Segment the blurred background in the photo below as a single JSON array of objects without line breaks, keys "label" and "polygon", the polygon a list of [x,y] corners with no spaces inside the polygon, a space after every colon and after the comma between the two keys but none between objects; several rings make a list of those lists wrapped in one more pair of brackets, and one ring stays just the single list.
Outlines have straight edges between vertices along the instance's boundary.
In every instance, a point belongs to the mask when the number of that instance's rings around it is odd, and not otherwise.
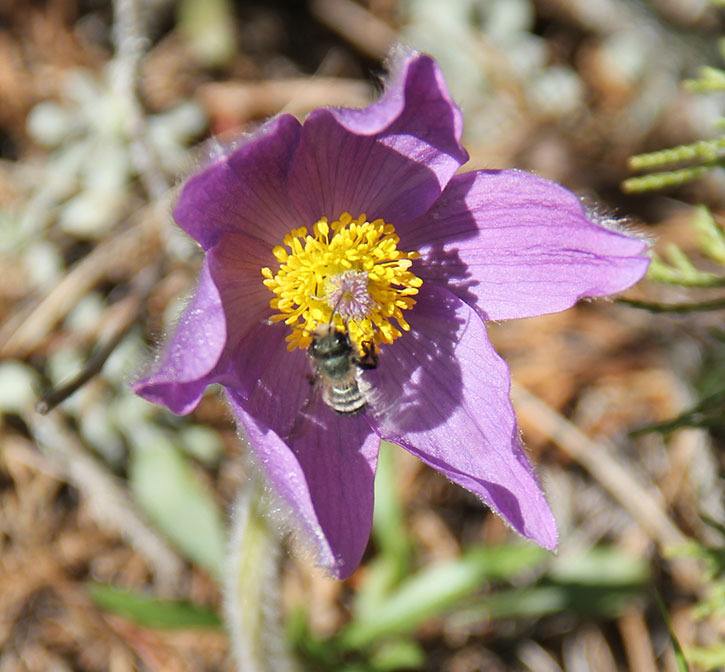
[{"label": "blurred background", "polygon": [[464,112],[469,168],[518,166],[565,183],[590,201],[603,219],[617,219],[653,240],[657,257],[650,276],[621,301],[588,303],[561,314],[491,326],[491,336],[514,372],[514,400],[527,443],[561,528],[561,550],[555,557],[517,539],[475,499],[393,446],[384,447],[378,476],[374,535],[360,569],[345,583],[327,578],[308,557],[284,552],[279,586],[287,637],[303,671],[376,672],[401,670],[574,672],[715,670],[725,668],[725,604],[722,479],[725,414],[725,335],[723,329],[723,131],[722,2],[702,0],[117,0],[0,0],[0,672],[30,671],[233,670],[229,640],[219,621],[229,507],[246,479],[242,446],[220,396],[212,390],[190,417],[178,418],[133,396],[127,384],[163,339],[194,285],[201,253],[173,224],[169,213],[180,181],[220,147],[283,109],[300,115],[320,105],[363,106],[378,94],[388,50],[399,41],[437,57]]}]

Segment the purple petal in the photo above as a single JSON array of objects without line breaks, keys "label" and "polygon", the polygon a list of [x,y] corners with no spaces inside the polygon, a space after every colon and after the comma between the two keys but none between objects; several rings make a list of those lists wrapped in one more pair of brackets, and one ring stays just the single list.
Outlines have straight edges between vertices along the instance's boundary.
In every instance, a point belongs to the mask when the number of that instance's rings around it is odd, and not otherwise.
[{"label": "purple petal", "polygon": [[604,296],[622,291],[637,282],[645,274],[648,264],[646,242],[603,227],[591,220],[574,194],[553,182],[522,171],[479,171],[455,176],[441,197],[424,217],[398,231],[405,249],[418,249],[426,260],[415,268],[420,277],[445,285],[491,320],[527,317],[564,310],[581,298]]},{"label": "purple petal", "polygon": [[256,134],[237,149],[207,167],[186,182],[174,211],[176,222],[206,249],[212,246],[224,232],[241,232],[267,242],[271,247],[278,244],[285,233],[299,224],[298,216],[290,206],[286,185],[287,171],[299,140],[300,124],[293,116],[285,114],[276,117],[263,126]]},{"label": "purple petal", "polygon": [[165,405],[175,413],[184,414],[189,412],[197,405],[207,385],[221,383],[243,388],[238,368],[246,361],[243,351],[246,337],[268,317],[270,292],[263,285],[260,269],[274,260],[269,247],[257,239],[237,232],[226,235],[207,252],[201,271],[198,289],[189,306],[184,312],[153,373],[134,385],[137,393],[151,401]]},{"label": "purple petal", "polygon": [[249,358],[248,378],[258,376],[257,384],[248,396],[228,388],[230,404],[249,442],[256,461],[276,494],[291,511],[296,525],[315,546],[320,563],[341,579],[349,576],[359,563],[368,541],[372,521],[373,485],[379,442],[364,417],[338,415],[328,408],[308,381],[309,367],[306,354],[300,351],[287,352],[284,343],[285,329],[280,325],[260,327],[254,339],[259,348]]},{"label": "purple petal", "polygon": [[226,316],[228,338],[230,342],[238,342],[255,327],[271,314],[269,303],[273,295],[264,285],[261,268],[277,263],[268,245],[255,238],[240,233],[229,233],[221,238],[207,254],[211,276],[218,289]]},{"label": "purple petal", "polygon": [[439,68],[429,56],[416,56],[404,62],[398,75],[378,102],[361,110],[337,109],[320,109],[310,114],[303,126],[300,142],[290,173],[290,192],[310,224],[321,216],[336,217],[346,210],[354,216],[365,213],[371,218],[381,217],[394,224],[412,219],[426,211],[434,202],[459,166],[469,158],[460,144],[462,121],[460,112],[451,99]]},{"label": "purple petal", "polygon": [[471,491],[497,512],[520,534],[549,549],[556,548],[557,536],[555,522],[522,447],[515,417],[509,397],[510,380],[507,366],[491,347],[481,317],[465,303],[446,290],[428,283],[421,289],[418,302],[410,316],[411,331],[381,351],[379,367],[367,375],[377,395],[372,421],[380,436],[399,444],[456,483]]},{"label": "purple petal", "polygon": [[207,385],[212,382],[215,371],[225,346],[227,330],[219,292],[212,278],[206,258],[202,266],[198,286],[192,299],[179,320],[173,336],[169,339],[158,363],[151,374],[135,383],[134,388],[136,393],[150,401],[164,405],[177,414],[188,414],[198,403]]}]

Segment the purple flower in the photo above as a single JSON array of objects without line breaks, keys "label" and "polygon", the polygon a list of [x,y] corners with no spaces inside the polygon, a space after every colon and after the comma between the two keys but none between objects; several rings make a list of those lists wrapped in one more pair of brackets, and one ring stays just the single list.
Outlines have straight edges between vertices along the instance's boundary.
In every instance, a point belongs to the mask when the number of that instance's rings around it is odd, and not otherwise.
[{"label": "purple flower", "polygon": [[[135,386],[137,393],[180,414],[191,412],[210,383],[221,383],[264,477],[317,547],[320,562],[341,578],[357,567],[369,537],[373,504],[373,481],[380,438],[393,441],[480,498],[520,534],[551,550],[558,544],[555,522],[522,446],[509,395],[509,371],[487,339],[485,322],[545,314],[566,309],[581,298],[603,296],[624,290],[642,277],[648,264],[644,242],[593,223],[574,194],[548,180],[517,170],[455,172],[469,158],[460,143],[463,121],[434,60],[419,54],[405,59],[380,101],[364,109],[318,109],[302,123],[286,113],[271,120],[252,139],[189,179],[174,210],[177,222],[205,251],[198,288],[153,372]],[[337,333],[337,359],[324,361],[340,375],[335,380],[312,354],[311,345]],[[330,405],[336,394],[363,411],[338,414]],[[377,368],[367,370],[362,365],[377,354]]]}]

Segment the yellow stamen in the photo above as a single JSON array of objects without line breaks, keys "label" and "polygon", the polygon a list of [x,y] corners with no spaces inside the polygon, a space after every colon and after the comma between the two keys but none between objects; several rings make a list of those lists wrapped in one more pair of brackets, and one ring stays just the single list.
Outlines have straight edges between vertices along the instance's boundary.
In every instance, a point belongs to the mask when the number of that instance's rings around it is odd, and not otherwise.
[{"label": "yellow stamen", "polygon": [[283,238],[284,246],[277,246],[271,251],[279,264],[278,271],[262,267],[263,284],[275,294],[269,303],[275,312],[271,321],[284,321],[292,330],[287,337],[288,349],[309,348],[316,326],[332,321],[339,328],[346,330],[351,340],[362,353],[364,344],[372,343],[378,346],[392,342],[410,328],[402,312],[412,308],[422,280],[411,272],[412,261],[420,257],[418,253],[398,250],[399,239],[393,226],[380,219],[369,222],[364,213],[356,219],[346,212],[333,222],[323,218],[314,224],[311,236],[305,226],[294,229]]}]

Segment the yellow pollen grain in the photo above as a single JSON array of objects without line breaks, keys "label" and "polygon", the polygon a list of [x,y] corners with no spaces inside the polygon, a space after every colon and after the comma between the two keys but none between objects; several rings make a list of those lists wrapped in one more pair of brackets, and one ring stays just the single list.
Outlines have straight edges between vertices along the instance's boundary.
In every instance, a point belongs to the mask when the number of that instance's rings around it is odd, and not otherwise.
[{"label": "yellow pollen grain", "polygon": [[[274,322],[284,322],[291,328],[287,340],[288,350],[308,348],[316,327],[331,321],[339,328],[346,329],[351,340],[362,354],[363,344],[388,345],[410,328],[402,312],[415,306],[415,296],[423,281],[411,271],[414,260],[421,256],[416,252],[398,250],[399,239],[393,226],[380,219],[369,221],[364,213],[355,218],[346,211],[332,222],[323,217],[313,225],[311,234],[306,226],[292,229],[283,239],[283,245],[274,246],[271,252],[280,265],[277,270],[266,267],[261,269],[264,284],[274,295],[269,301],[274,313],[270,319]],[[367,290],[371,307],[368,314],[361,318],[344,320],[328,303],[328,281],[347,271],[365,272],[367,276]]]}]

